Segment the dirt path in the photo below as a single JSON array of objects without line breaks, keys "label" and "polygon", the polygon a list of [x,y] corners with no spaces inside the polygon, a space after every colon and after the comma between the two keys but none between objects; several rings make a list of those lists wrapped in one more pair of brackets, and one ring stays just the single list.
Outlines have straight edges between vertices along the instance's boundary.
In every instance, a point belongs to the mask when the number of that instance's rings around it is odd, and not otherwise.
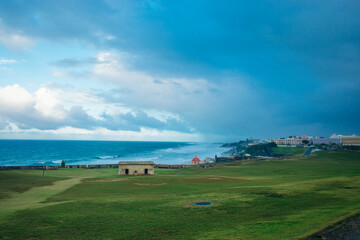
[{"label": "dirt path", "polygon": [[82,178],[73,178],[56,182],[52,185],[45,186],[39,187],[35,187],[25,192],[12,195],[10,198],[0,200],[0,219],[9,214],[21,209],[36,208],[41,207],[58,204],[64,202],[60,202],[42,203],[47,199],[52,196],[62,192],[71,187],[80,183]]}]

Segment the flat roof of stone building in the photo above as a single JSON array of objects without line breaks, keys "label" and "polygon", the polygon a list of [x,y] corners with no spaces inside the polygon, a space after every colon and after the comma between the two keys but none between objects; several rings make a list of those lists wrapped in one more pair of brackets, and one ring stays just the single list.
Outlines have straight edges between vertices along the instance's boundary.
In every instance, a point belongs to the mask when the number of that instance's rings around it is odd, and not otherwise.
[{"label": "flat roof of stone building", "polygon": [[155,163],[151,161],[121,161],[120,160],[119,165],[155,165]]}]

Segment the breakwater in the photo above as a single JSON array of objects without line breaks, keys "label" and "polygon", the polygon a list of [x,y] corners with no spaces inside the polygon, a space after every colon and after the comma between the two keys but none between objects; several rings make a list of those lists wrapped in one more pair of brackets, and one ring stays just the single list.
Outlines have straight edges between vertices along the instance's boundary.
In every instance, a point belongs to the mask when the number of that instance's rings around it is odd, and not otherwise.
[{"label": "breakwater", "polygon": [[[91,164],[87,165],[68,165],[62,166],[52,165],[46,166],[42,165],[38,166],[0,166],[0,170],[55,170],[63,168],[74,168],[91,169],[114,168],[118,168],[120,164]],[[215,154],[215,164],[222,163],[227,163],[240,161],[253,160],[266,160],[266,157],[243,156],[241,157],[237,156],[225,157],[217,157]],[[161,169],[178,169],[201,166],[202,167],[208,167],[213,165],[208,163],[204,163],[202,164],[157,164],[153,167]]]}]

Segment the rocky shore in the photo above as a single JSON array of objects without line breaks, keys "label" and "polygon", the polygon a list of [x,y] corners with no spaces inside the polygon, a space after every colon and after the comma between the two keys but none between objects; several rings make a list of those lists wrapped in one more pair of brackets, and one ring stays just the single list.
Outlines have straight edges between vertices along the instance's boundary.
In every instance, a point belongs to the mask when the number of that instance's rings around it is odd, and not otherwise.
[{"label": "rocky shore", "polygon": [[304,240],[355,240],[359,240],[360,238],[360,213],[358,213],[358,214],[349,218],[339,222],[334,225],[327,228],[315,234],[314,234]]}]

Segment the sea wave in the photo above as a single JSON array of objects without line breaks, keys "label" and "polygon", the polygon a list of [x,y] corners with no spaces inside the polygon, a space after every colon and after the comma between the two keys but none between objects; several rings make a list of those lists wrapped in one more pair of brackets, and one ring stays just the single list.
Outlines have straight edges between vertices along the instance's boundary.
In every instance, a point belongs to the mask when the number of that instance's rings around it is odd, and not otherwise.
[{"label": "sea wave", "polygon": [[113,156],[98,156],[95,158],[100,159],[109,159],[118,158],[119,156],[120,155],[117,155]]},{"label": "sea wave", "polygon": [[153,157],[142,157],[136,156],[138,157],[134,157],[122,160],[120,161],[155,161],[159,158],[155,156]]},{"label": "sea wave", "polygon": [[[112,164],[121,161],[153,161],[158,164],[176,164],[189,163],[196,152],[201,160],[207,157],[214,157],[215,154],[219,154],[224,149],[219,149],[219,144],[199,143],[182,143],[130,142],[112,142],[102,141],[98,142],[84,141],[63,141],[59,142],[53,141],[0,141],[0,166],[35,165],[60,165],[63,159],[67,165],[76,164]],[[53,151],[43,151],[44,147],[50,146]],[[17,146],[18,151],[11,151]]]}]

